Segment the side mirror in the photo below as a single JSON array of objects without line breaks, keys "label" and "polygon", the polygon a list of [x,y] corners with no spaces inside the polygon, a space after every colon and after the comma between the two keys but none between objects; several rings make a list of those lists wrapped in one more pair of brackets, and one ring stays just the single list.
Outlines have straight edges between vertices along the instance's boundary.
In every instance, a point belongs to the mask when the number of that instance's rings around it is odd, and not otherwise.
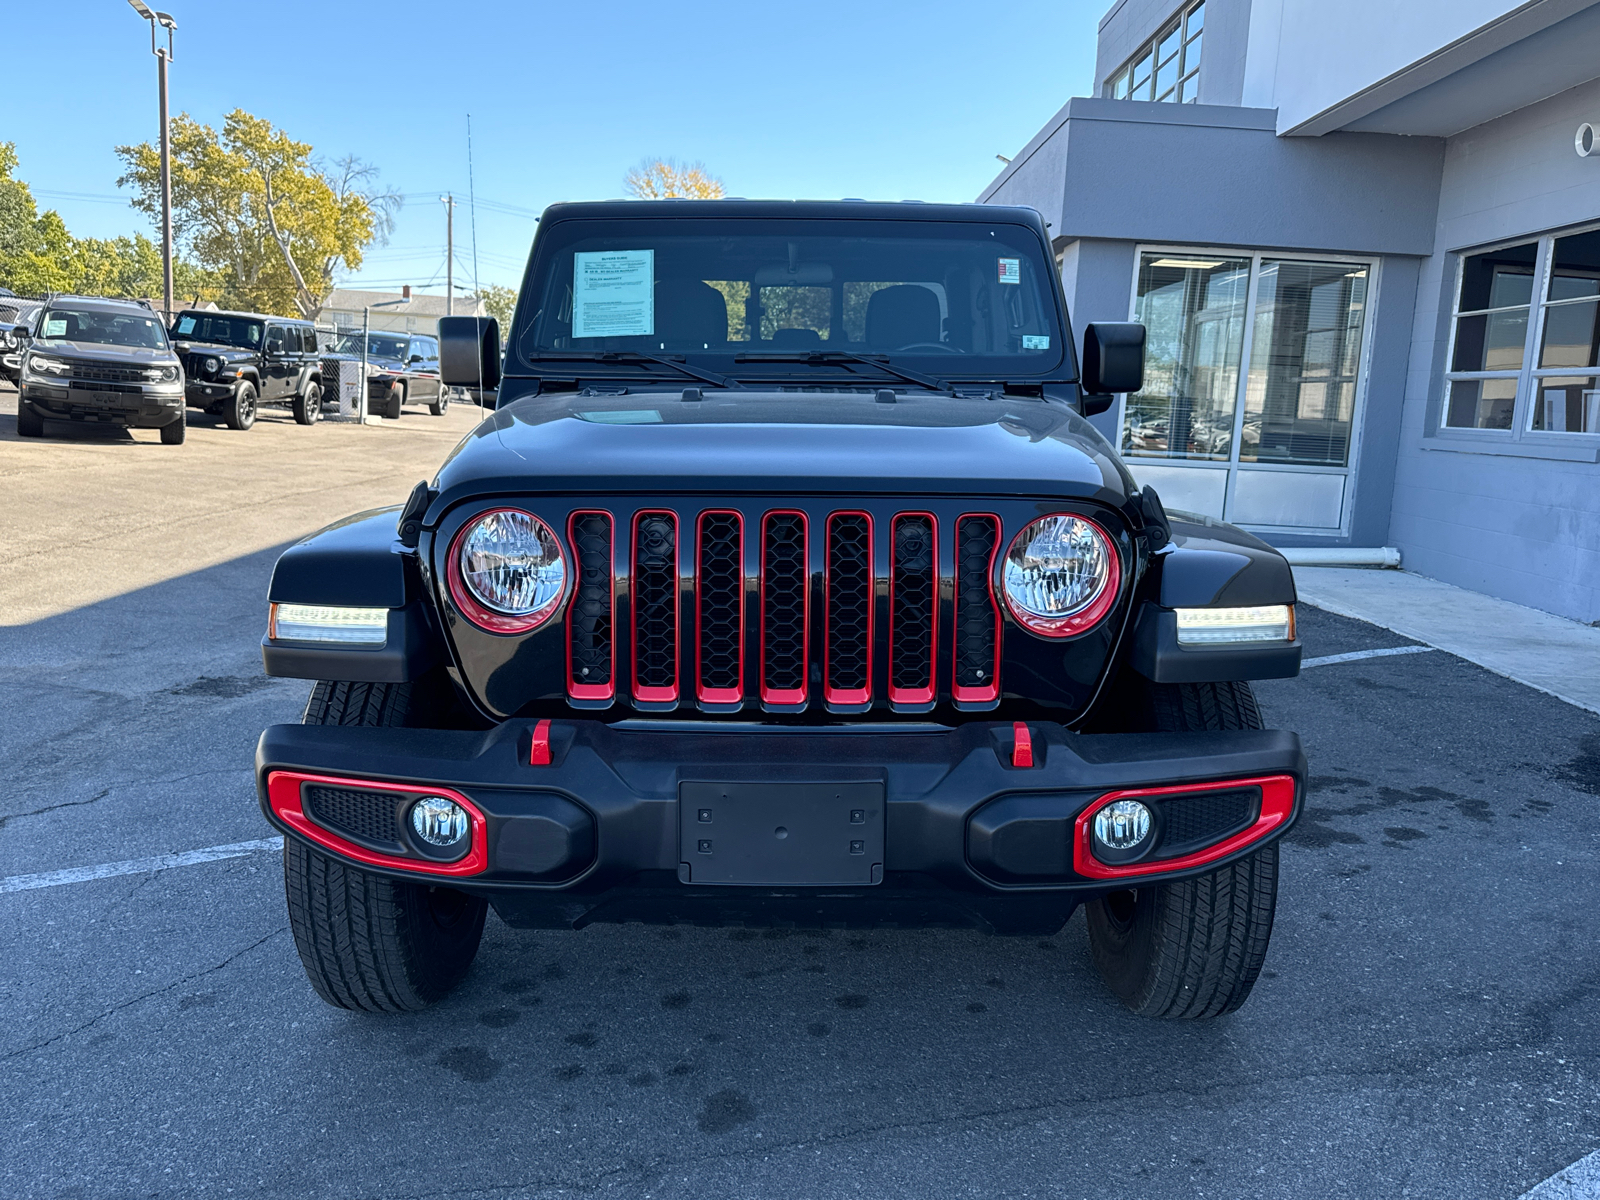
[{"label": "side mirror", "polygon": [[414,354],[409,357],[408,362],[412,364],[420,363],[424,361],[423,355]]},{"label": "side mirror", "polygon": [[1096,322],[1086,326],[1081,364],[1082,408],[1084,415],[1094,415],[1110,408],[1117,393],[1136,393],[1142,388],[1146,331],[1142,324],[1129,322]]},{"label": "side mirror", "polygon": [[16,324],[7,326],[0,326],[0,337],[4,338],[6,344],[10,346],[19,346],[31,341],[31,332],[28,326],[24,324]]},{"label": "side mirror", "polygon": [[499,328],[496,319],[468,316],[453,316],[438,319],[441,381],[447,385],[470,387],[492,391],[499,387],[501,375],[501,357]]}]

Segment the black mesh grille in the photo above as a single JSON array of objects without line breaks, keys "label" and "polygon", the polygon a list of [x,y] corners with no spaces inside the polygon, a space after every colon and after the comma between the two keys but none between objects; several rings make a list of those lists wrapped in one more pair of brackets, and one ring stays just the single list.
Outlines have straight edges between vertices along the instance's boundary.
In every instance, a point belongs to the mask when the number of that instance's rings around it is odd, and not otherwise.
[{"label": "black mesh grille", "polygon": [[1259,787],[1249,787],[1167,798],[1155,802],[1160,812],[1162,828],[1161,842],[1153,858],[1171,858],[1203,848],[1244,829],[1254,822],[1259,812],[1261,796]]},{"label": "black mesh grille", "polygon": [[397,793],[306,785],[303,790],[303,801],[310,817],[320,825],[363,842],[372,843],[400,851],[404,850],[396,817],[398,805],[405,797]]},{"label": "black mesh grille", "polygon": [[738,514],[727,512],[708,512],[701,515],[697,571],[699,606],[699,681],[702,689],[737,690],[741,685],[741,612],[743,599],[742,526]]},{"label": "black mesh grille", "polygon": [[677,681],[677,627],[676,518],[674,514],[652,512],[641,515],[637,520],[634,553],[635,688],[673,688]]},{"label": "black mesh grille", "polygon": [[768,691],[796,691],[806,686],[806,613],[805,602],[807,579],[805,519],[800,514],[778,513],[767,518],[764,529],[762,593],[763,685]]},{"label": "black mesh grille", "polygon": [[957,687],[992,690],[996,685],[996,612],[990,584],[990,564],[998,536],[997,520],[988,516],[968,516],[958,522],[956,537],[957,571],[955,606],[955,651],[954,681]]},{"label": "black mesh grille", "polygon": [[606,513],[579,513],[572,520],[572,545],[576,561],[576,587],[568,622],[571,645],[571,684],[604,687],[612,682],[613,624],[612,589],[612,518]]},{"label": "black mesh grille", "polygon": [[142,382],[147,368],[141,367],[136,368],[82,363],[72,363],[72,377],[79,380],[133,383]]},{"label": "black mesh grille", "polygon": [[871,522],[863,515],[847,514],[834,516],[829,522],[828,559],[826,677],[830,690],[859,691],[867,689],[870,677],[869,634],[872,612]]},{"label": "black mesh grille", "polygon": [[890,683],[896,689],[924,689],[929,687],[932,673],[933,636],[936,590],[934,567],[935,546],[931,518],[921,515],[907,515],[896,518],[893,528],[893,575],[891,668]]}]

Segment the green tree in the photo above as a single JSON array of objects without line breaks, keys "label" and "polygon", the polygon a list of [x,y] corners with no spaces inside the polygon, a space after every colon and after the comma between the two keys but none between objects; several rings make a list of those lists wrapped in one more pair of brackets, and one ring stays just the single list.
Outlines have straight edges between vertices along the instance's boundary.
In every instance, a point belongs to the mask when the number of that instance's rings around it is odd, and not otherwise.
[{"label": "green tree", "polygon": [[[316,316],[332,286],[336,271],[359,269],[366,247],[386,237],[401,199],[392,191],[377,192],[375,169],[353,157],[328,165],[314,158],[312,147],[241,109],[226,116],[221,133],[181,113],[172,123],[172,200],[175,237],[199,266],[213,274],[223,305]],[[145,143],[116,148],[127,169],[117,182],[136,189],[135,206],[157,221],[160,213],[160,163],[157,148]]]},{"label": "green tree", "polygon": [[489,315],[499,322],[502,338],[506,337],[509,333],[517,299],[517,289],[492,284],[479,287],[479,295]]},{"label": "green tree", "polygon": [[675,159],[647,159],[628,171],[624,178],[624,186],[629,195],[641,199],[689,198],[713,199],[722,198],[726,192],[721,180],[709,173],[702,163],[679,164]]}]

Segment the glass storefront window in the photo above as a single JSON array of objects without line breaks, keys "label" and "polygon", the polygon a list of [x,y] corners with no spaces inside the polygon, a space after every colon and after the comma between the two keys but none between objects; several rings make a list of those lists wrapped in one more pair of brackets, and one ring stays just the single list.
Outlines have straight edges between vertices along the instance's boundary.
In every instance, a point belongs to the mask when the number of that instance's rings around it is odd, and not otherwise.
[{"label": "glass storefront window", "polygon": [[1268,260],[1261,263],[1253,325],[1251,356],[1239,453],[1241,461],[1347,466],[1359,373],[1369,274],[1367,266],[1344,263]]},{"label": "glass storefront window", "polygon": [[1137,457],[1227,460],[1231,455],[1251,260],[1218,255],[1145,252],[1141,257],[1135,318],[1148,328],[1144,389],[1127,398],[1123,419],[1122,453]]},{"label": "glass storefront window", "polygon": [[1512,429],[1518,386],[1517,374],[1523,369],[1540,243],[1534,241],[1465,257],[1462,261],[1444,423],[1453,428],[1507,430]]},{"label": "glass storefront window", "polygon": [[[1554,239],[1543,307],[1543,323],[1530,422],[1532,430],[1569,433],[1600,433],[1600,230]],[[1555,376],[1548,371],[1565,371],[1571,374]]]},{"label": "glass storefront window", "polygon": [[1104,83],[1103,95],[1116,99],[1193,102],[1197,97],[1199,68],[1203,43],[1204,5],[1203,0],[1177,15]]}]

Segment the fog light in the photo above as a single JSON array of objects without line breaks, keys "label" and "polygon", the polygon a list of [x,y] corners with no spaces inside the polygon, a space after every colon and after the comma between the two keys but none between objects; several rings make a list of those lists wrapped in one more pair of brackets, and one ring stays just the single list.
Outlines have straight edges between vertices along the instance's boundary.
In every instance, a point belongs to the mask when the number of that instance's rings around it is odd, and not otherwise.
[{"label": "fog light", "polygon": [[1104,806],[1096,813],[1092,824],[1096,857],[1110,864],[1132,861],[1142,856],[1153,844],[1153,819],[1151,809],[1137,800],[1120,800]]},{"label": "fog light", "polygon": [[416,835],[429,845],[441,849],[451,849],[464,844],[469,832],[468,814],[460,805],[446,798],[437,796],[425,796],[414,804],[411,811],[411,823]]}]

